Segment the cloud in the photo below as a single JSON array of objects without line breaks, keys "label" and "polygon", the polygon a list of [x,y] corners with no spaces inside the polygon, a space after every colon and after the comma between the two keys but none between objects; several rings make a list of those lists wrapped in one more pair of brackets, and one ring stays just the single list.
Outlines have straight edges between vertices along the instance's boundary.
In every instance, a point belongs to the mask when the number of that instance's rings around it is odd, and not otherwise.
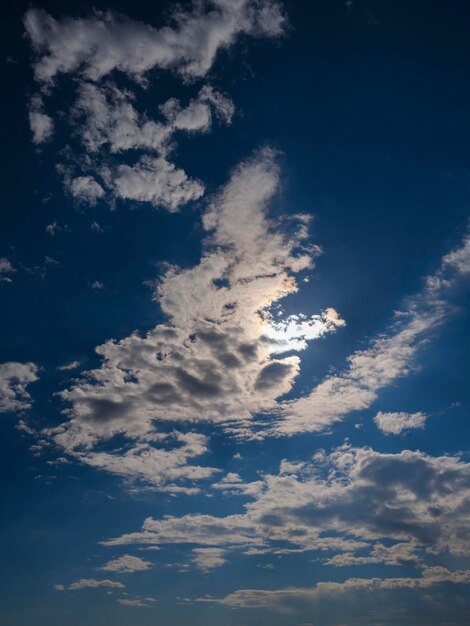
[{"label": "cloud", "polygon": [[[209,132],[215,120],[230,125],[235,107],[229,98],[209,85],[201,86],[196,94],[185,106],[174,97],[160,104],[155,120],[137,109],[136,95],[146,83],[149,70],[159,68],[173,72],[184,81],[202,79],[211,68],[219,50],[233,46],[240,36],[277,37],[283,33],[285,21],[280,4],[275,0],[218,0],[211,2],[197,0],[185,10],[178,8],[171,15],[171,25],[157,28],[111,12],[95,12],[89,17],[55,19],[43,10],[31,8],[24,14],[24,25],[34,52],[34,71],[40,90],[30,101],[30,120],[34,143],[42,143],[51,137],[54,121],[46,112],[45,99],[56,86],[58,75],[69,75],[76,98],[68,116],[61,115],[61,123],[68,122],[70,136],[56,169],[63,176],[65,188],[76,201],[94,206],[98,200],[147,202],[173,212],[204,195],[204,185],[171,162],[169,157],[176,147],[176,137],[183,132],[190,135]],[[122,72],[139,83],[140,89],[131,83],[127,89],[119,88],[111,75],[117,71]],[[132,161],[119,159],[119,154],[133,150]],[[83,150],[70,147],[78,142]]]},{"label": "cloud", "polygon": [[12,279],[7,275],[12,273],[16,271],[9,259],[5,257],[0,257],[0,282],[12,282]]},{"label": "cloud", "polygon": [[406,430],[420,428],[424,428],[428,416],[421,412],[414,413],[398,412],[378,412],[374,418],[374,422],[381,431],[387,434],[393,434],[397,435]]},{"label": "cloud", "polygon": [[149,202],[156,207],[162,206],[174,213],[181,205],[201,197],[204,192],[204,187],[200,182],[189,179],[184,170],[176,168],[174,164],[161,157],[154,158],[148,157],[142,157],[134,166],[122,165],[117,166],[113,181],[117,197],[127,200],[135,200],[141,202]]},{"label": "cloud", "polygon": [[124,598],[120,598],[116,601],[120,604],[124,606],[135,607],[143,607],[150,608],[155,601],[155,598],[134,599]]},{"label": "cloud", "polygon": [[107,579],[81,579],[66,586],[59,584],[54,587],[57,591],[62,591],[67,590],[74,591],[81,590],[87,588],[108,588],[123,589],[126,587],[122,583],[114,581]]},{"label": "cloud", "polygon": [[219,548],[197,548],[193,550],[194,558],[194,562],[196,566],[203,571],[208,571],[226,564],[226,559],[223,558],[225,551]]},{"label": "cloud", "polygon": [[57,367],[57,370],[62,371],[69,371],[78,368],[80,365],[80,361],[76,360],[69,362]]},{"label": "cloud", "polygon": [[[139,531],[108,540],[105,545],[131,545],[194,544],[199,546],[243,551],[248,555],[283,554],[307,551],[316,552],[333,551],[341,554],[330,558],[329,565],[377,563],[416,565],[432,555],[451,553],[462,556],[470,554],[470,535],[465,531],[468,514],[468,490],[470,486],[470,465],[453,456],[432,457],[421,452],[405,450],[397,454],[380,453],[369,448],[353,448],[345,444],[328,455],[320,451],[310,463],[282,463],[279,474],[265,475],[241,513],[221,517],[199,514],[166,517],[162,519],[147,518]],[[367,551],[365,555],[355,557],[358,550]]]},{"label": "cloud", "polygon": [[189,12],[175,10],[173,17],[174,26],[165,26],[160,29],[111,12],[96,12],[88,18],[65,18],[56,20],[41,9],[29,9],[24,16],[25,28],[37,56],[34,66],[36,80],[47,85],[52,83],[58,74],[79,72],[88,79],[95,81],[117,69],[140,81],[151,68],[173,69],[186,77],[197,77],[205,75],[212,65],[218,50],[233,45],[239,35],[276,37],[282,34],[285,22],[279,3],[272,0],[236,0],[217,0],[213,2],[195,2]]},{"label": "cloud", "polygon": [[425,278],[423,290],[407,300],[405,312],[399,312],[393,323],[365,349],[353,353],[347,360],[347,365],[343,373],[328,376],[306,396],[283,403],[280,420],[264,435],[284,436],[304,432],[321,431],[342,420],[351,413],[369,408],[377,398],[379,391],[412,370],[419,350],[428,342],[434,330],[440,325],[446,322],[452,312],[452,307],[449,302],[450,291],[470,270],[469,256],[470,240],[468,234],[457,248],[442,258],[440,265],[435,273]]},{"label": "cloud", "polygon": [[271,608],[278,609],[301,602],[314,603],[326,598],[334,599],[345,594],[357,594],[367,592],[389,591],[402,589],[417,590],[425,590],[442,584],[470,585],[470,570],[461,570],[451,571],[442,567],[432,567],[424,569],[421,576],[404,578],[350,578],[341,583],[335,582],[320,582],[312,587],[303,588],[299,587],[293,587],[275,590],[249,589],[242,589],[231,593],[221,599],[206,597],[196,599],[200,602],[212,602],[236,608]]},{"label": "cloud", "polygon": [[149,561],[133,556],[126,554],[116,559],[110,561],[100,568],[101,570],[122,573],[133,573],[137,571],[144,571],[149,569],[153,566]]},{"label": "cloud", "polygon": [[[130,476],[133,469],[141,479],[152,476],[153,485],[159,484],[158,473],[146,471],[144,461],[160,465],[161,458],[178,457],[182,450],[163,455],[154,449],[159,424],[204,422],[228,424],[249,422],[256,413],[276,408],[278,398],[290,390],[299,369],[299,356],[279,356],[282,352],[303,350],[309,341],[335,331],[343,322],[331,308],[315,316],[289,316],[284,324],[278,316],[275,322],[269,307],[297,290],[295,274],[311,268],[317,250],[306,245],[307,230],[304,216],[294,217],[287,233],[281,221],[270,215],[269,204],[279,185],[279,173],[275,153],[264,149],[236,168],[227,184],[210,202],[203,216],[203,226],[207,232],[199,265],[185,269],[169,267],[156,286],[155,295],[167,320],[143,336],[135,333],[119,341],[110,340],[96,349],[103,362],[98,369],[88,372],[60,396],[70,404],[69,421],[44,433],[48,438],[84,462]],[[94,446],[118,434],[138,443],[137,447],[115,454],[92,451]],[[193,475],[207,478],[215,470],[195,467]],[[185,466],[182,476],[189,478],[191,469]],[[199,443],[190,449],[202,453]],[[169,475],[177,475],[172,465]]]},{"label": "cloud", "polygon": [[54,131],[54,126],[53,119],[44,112],[44,105],[42,97],[38,94],[36,94],[30,99],[29,110],[29,122],[32,135],[32,140],[34,144],[38,145],[46,142],[50,140]]},{"label": "cloud", "polygon": [[31,398],[26,388],[30,384],[38,380],[38,367],[33,363],[6,362],[0,364],[0,412],[14,412],[24,410],[30,408],[31,404]]},{"label": "cloud", "polygon": [[68,188],[73,197],[78,200],[86,203],[92,206],[101,198],[105,195],[105,191],[99,183],[90,176],[78,176],[78,177],[71,179],[68,184]]}]

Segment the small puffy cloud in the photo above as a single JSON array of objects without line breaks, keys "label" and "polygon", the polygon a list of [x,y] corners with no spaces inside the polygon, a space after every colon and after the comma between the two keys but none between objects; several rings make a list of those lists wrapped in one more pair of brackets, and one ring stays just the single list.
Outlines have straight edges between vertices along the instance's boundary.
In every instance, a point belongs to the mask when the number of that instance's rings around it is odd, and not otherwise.
[{"label": "small puffy cloud", "polygon": [[33,363],[6,362],[0,364],[0,412],[14,412],[27,409],[31,406],[31,398],[26,388],[30,384],[38,380],[38,367]]},{"label": "small puffy cloud", "polygon": [[412,429],[424,428],[428,416],[421,412],[412,413],[400,412],[378,412],[374,419],[376,426],[383,432],[387,434],[393,434],[397,435],[407,430]]},{"label": "small puffy cloud", "polygon": [[53,587],[58,591],[62,591],[67,590],[74,591],[81,590],[87,588],[106,588],[123,589],[126,587],[122,583],[114,581],[107,579],[81,579],[68,585],[57,584]]},{"label": "small puffy cloud", "polygon": [[[177,475],[176,467],[168,459],[172,456],[182,464],[180,479],[209,478],[215,469],[186,465],[191,449],[194,457],[205,450],[205,446],[184,444],[164,453],[159,448],[158,423],[179,422],[186,425],[198,421],[221,423],[230,429],[237,422],[245,424],[257,413],[277,408],[277,398],[290,391],[299,370],[300,359],[297,355],[279,356],[284,351],[303,350],[307,342],[335,331],[341,324],[339,316],[330,309],[319,315],[291,317],[284,325],[268,311],[273,304],[297,290],[295,274],[312,266],[314,253],[306,243],[305,219],[294,217],[288,233],[270,213],[269,204],[279,185],[279,173],[274,152],[264,149],[237,167],[226,185],[212,199],[203,215],[203,225],[206,231],[200,263],[187,269],[169,266],[156,286],[155,296],[168,320],[142,336],[136,333],[118,341],[109,341],[96,349],[103,361],[99,368],[86,374],[60,395],[70,403],[70,419],[44,434],[59,446],[88,463],[130,478],[132,473],[142,481],[150,477],[153,485],[163,488],[164,484],[152,469],[160,468],[166,480]],[[119,433],[137,444],[118,455],[92,449]]]},{"label": "small puffy cloud", "polygon": [[75,199],[79,201],[85,202],[90,205],[94,205],[101,198],[105,195],[105,191],[97,181],[90,176],[78,176],[78,177],[71,179],[68,185],[70,192]]},{"label": "small puffy cloud", "polygon": [[116,559],[110,561],[100,568],[104,571],[108,571],[120,573],[132,573],[138,571],[144,571],[149,569],[153,566],[150,562],[131,555],[126,554]]},{"label": "small puffy cloud", "polygon": [[204,187],[199,181],[190,179],[184,171],[162,157],[153,158],[149,157],[142,157],[135,166],[123,165],[118,165],[113,176],[113,185],[117,198],[151,203],[154,207],[164,207],[172,212],[177,211],[180,206],[201,197],[204,192]]},{"label": "small puffy cloud", "polygon": [[197,548],[193,550],[194,560],[196,567],[204,571],[208,571],[226,564],[226,559],[223,558],[225,551],[219,548]]}]

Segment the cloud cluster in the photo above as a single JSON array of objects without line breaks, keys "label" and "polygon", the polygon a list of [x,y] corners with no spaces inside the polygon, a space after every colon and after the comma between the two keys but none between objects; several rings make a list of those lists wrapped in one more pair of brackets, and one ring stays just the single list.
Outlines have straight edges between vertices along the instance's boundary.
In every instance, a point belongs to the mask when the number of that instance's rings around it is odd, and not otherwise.
[{"label": "cloud cluster", "polygon": [[[112,202],[117,199],[144,202],[173,211],[203,195],[205,186],[169,160],[177,135],[183,132],[189,134],[209,132],[215,119],[230,124],[234,110],[233,102],[207,84],[184,106],[173,97],[156,108],[160,118],[153,119],[137,110],[135,82],[141,90],[146,84],[149,71],[155,69],[171,71],[185,81],[203,78],[211,68],[219,50],[231,47],[243,34],[255,37],[279,37],[283,32],[285,21],[280,4],[275,0],[217,0],[213,2],[194,2],[187,10],[175,9],[171,17],[172,24],[158,28],[109,12],[96,12],[88,17],[55,19],[43,10],[30,8],[24,15],[24,25],[34,52],[34,72],[41,91],[30,99],[29,115],[33,141],[37,146],[49,140],[54,132],[54,119],[46,113],[45,98],[58,85],[58,76],[72,76],[76,98],[69,114],[62,116],[69,121],[71,138],[81,144],[81,150],[63,149],[57,169],[63,177],[65,188],[76,201],[92,205],[101,200]],[[129,88],[118,87],[112,75],[118,71],[131,79]],[[123,161],[122,154],[132,150],[133,162]],[[136,159],[135,151],[142,153]]]},{"label": "cloud cluster", "polygon": [[[143,336],[136,333],[119,341],[109,341],[96,349],[104,361],[98,369],[87,372],[69,389],[60,394],[70,404],[69,421],[44,433],[60,447],[85,462],[125,476],[134,475],[158,485],[161,475],[168,481],[189,457],[205,452],[204,436],[176,434],[176,439],[184,444],[170,453],[156,450],[154,445],[168,440],[168,435],[159,434],[158,425],[179,422],[187,425],[199,421],[214,423],[250,422],[255,414],[276,408],[277,398],[290,391],[301,360],[291,352],[304,349],[309,341],[334,331],[344,323],[333,309],[311,316],[290,316],[284,320],[270,311],[273,305],[296,290],[295,274],[312,267],[317,249],[306,246],[307,229],[305,216],[296,216],[287,231],[269,212],[269,203],[279,186],[279,173],[274,152],[267,149],[257,153],[235,170],[226,186],[213,198],[203,216],[203,225],[207,233],[201,263],[188,269],[169,267],[156,287],[156,297],[168,320]],[[116,454],[94,450],[95,445],[121,434],[139,444]],[[214,470],[187,466],[186,477],[208,478]]]},{"label": "cloud cluster", "polygon": [[[264,476],[243,513],[224,516],[193,514],[145,520],[141,531],[108,540],[106,544],[110,546],[140,544],[148,545],[185,544],[222,550],[241,550],[250,556],[270,553],[278,555],[299,552],[338,552],[326,562],[333,566],[374,563],[394,565],[417,565],[438,554],[470,555],[470,535],[467,531],[469,506],[470,464],[452,456],[433,457],[420,452],[405,450],[397,454],[380,453],[369,448],[354,448],[344,444],[329,454],[318,452],[310,463],[283,463],[278,474]],[[222,552],[212,556],[222,557]]]},{"label": "cloud cluster", "polygon": [[38,367],[33,363],[6,362],[0,364],[0,412],[14,412],[28,409],[31,405],[31,398],[26,388],[30,384],[38,380]]}]

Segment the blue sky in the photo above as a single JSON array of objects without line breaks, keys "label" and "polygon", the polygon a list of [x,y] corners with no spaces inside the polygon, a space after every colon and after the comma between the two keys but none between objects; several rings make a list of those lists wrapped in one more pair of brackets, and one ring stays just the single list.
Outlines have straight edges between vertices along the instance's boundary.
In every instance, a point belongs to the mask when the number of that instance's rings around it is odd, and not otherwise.
[{"label": "blue sky", "polygon": [[255,0],[147,3],[16,2],[4,11],[1,66],[7,93],[0,103],[4,124],[0,264],[1,317],[0,392],[2,492],[0,592],[3,622],[10,625],[165,625],[275,626],[461,626],[470,616],[468,411],[470,246],[469,11],[461,3]]}]

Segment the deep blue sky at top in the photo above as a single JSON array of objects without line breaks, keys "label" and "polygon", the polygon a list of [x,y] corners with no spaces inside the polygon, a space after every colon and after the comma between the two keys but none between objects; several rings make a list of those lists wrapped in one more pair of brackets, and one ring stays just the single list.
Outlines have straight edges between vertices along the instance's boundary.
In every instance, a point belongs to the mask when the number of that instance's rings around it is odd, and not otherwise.
[{"label": "deep blue sky at top", "polygon": [[[418,291],[422,277],[435,268],[441,256],[459,241],[470,213],[470,5],[460,1],[357,1],[349,8],[340,0],[285,0],[291,28],[281,41],[246,40],[219,56],[208,80],[232,97],[237,110],[232,126],[201,136],[180,140],[176,160],[193,177],[201,177],[210,193],[225,182],[232,167],[266,142],[281,150],[284,186],[277,204],[281,211],[313,213],[312,239],[324,249],[310,283],[283,305],[286,310],[316,313],[328,305],[337,308],[348,324],[303,356],[306,365],[296,385],[307,390],[333,366],[341,367],[345,357],[382,329],[406,296]],[[87,367],[97,362],[92,349],[108,338],[121,338],[136,329],[146,331],[162,319],[147,282],[156,278],[160,261],[191,265],[199,260],[202,233],[196,217],[205,199],[175,215],[144,205],[134,208],[118,203],[113,213],[104,203],[88,209],[77,208],[63,192],[54,168],[60,137],[38,154],[30,140],[25,99],[34,91],[28,42],[23,38],[22,14],[31,3],[15,0],[2,7],[1,68],[4,91],[0,106],[3,181],[0,190],[0,256],[8,256],[18,269],[13,284],[0,284],[0,360],[34,361],[46,369],[35,389],[34,419],[41,423],[58,420],[59,403],[51,396],[63,379],[53,368],[77,358]],[[118,503],[119,514],[106,503],[74,486],[70,500],[77,499],[77,505],[62,504],[70,485],[59,487],[44,505],[45,485],[33,484],[30,468],[23,465],[28,442],[20,441],[11,421],[0,426],[1,436],[9,443],[1,464],[5,477],[2,489],[12,513],[24,521],[31,502],[39,509],[35,527],[44,530],[40,550],[49,551],[54,544],[47,532],[57,509],[69,532],[81,528],[80,538],[62,557],[71,561],[106,528],[109,535],[124,532],[151,513],[148,499],[137,500],[131,512]],[[426,368],[398,388],[384,394],[381,408],[388,410],[425,410],[438,415],[456,401],[463,404],[449,412],[453,427],[450,433],[447,421],[429,425],[426,441],[420,433],[410,434],[409,445],[437,452],[459,450],[466,433],[463,416],[470,399],[465,389],[466,348],[470,338],[470,320],[458,315],[426,355]],[[142,1],[87,2],[46,0],[34,4],[57,16],[87,14],[92,8],[111,9],[152,24],[160,24],[163,3]],[[149,111],[168,96],[191,98],[195,86],[183,85],[162,72],[142,95]],[[32,564],[30,550],[22,552],[16,529],[7,523],[3,529],[19,571]],[[114,478],[83,469],[80,476],[86,485],[119,489]],[[334,443],[354,434],[353,420],[337,427]],[[71,229],[52,238],[44,229],[54,221]],[[370,425],[361,432],[362,443],[377,443],[378,436]],[[267,442],[270,450],[295,451],[292,442]],[[39,276],[44,264],[46,255],[60,262],[48,265],[46,278]],[[401,443],[380,438],[380,446],[400,450]],[[295,454],[312,445],[312,438],[296,443]],[[230,457],[222,442],[213,454]],[[93,219],[103,227],[103,234],[89,229]],[[96,280],[107,287],[99,292],[89,287]],[[19,476],[14,490],[11,476]],[[320,445],[332,445],[325,436]],[[37,544],[28,536],[28,546]]]}]

